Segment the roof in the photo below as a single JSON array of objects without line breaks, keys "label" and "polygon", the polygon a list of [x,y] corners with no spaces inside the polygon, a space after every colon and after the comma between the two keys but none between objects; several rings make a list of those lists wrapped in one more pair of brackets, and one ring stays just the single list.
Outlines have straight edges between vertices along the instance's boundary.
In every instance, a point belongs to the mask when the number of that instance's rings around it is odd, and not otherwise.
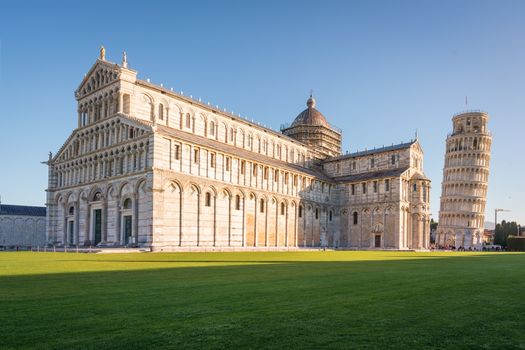
[{"label": "roof", "polygon": [[401,175],[410,168],[408,167],[404,167],[402,168],[391,169],[387,170],[370,172],[353,175],[344,176],[335,178],[336,182],[355,182],[364,181],[372,179],[377,179],[389,177],[396,177]]},{"label": "roof", "polygon": [[398,150],[405,149],[410,147],[419,140],[415,139],[409,142],[378,148],[370,150],[361,151],[347,154],[327,159],[323,162],[328,162],[345,159],[352,158],[369,155],[379,153]]},{"label": "roof", "polygon": [[246,150],[205,137],[189,133],[161,125],[157,125],[157,130],[163,133],[177,138],[186,141],[235,156],[255,161],[262,164],[269,165],[285,170],[298,172],[307,174],[328,182],[333,182],[333,180],[321,171],[317,171],[314,169],[276,159],[260,154]]},{"label": "roof", "polygon": [[11,205],[1,204],[0,207],[0,215],[8,215],[31,216],[39,216],[46,217],[46,207],[30,206],[15,205]]},{"label": "roof", "polygon": [[413,180],[430,180],[423,174],[419,173],[415,173],[412,177]]},{"label": "roof", "polygon": [[311,95],[307,102],[308,108],[302,111],[295,119],[291,125],[292,127],[301,125],[318,126],[324,126],[329,128],[329,125],[326,119],[321,112],[318,111],[315,107],[315,100]]},{"label": "roof", "polygon": [[182,94],[173,91],[164,87],[143,80],[137,79],[136,83],[138,84],[152,89],[161,91],[161,93],[171,96],[208,111],[226,117],[254,128],[281,138],[289,142],[299,145],[306,148],[308,146],[296,139],[253,121],[251,121],[238,115],[233,114],[233,112],[228,112],[225,110],[221,110],[217,107],[214,107]]}]

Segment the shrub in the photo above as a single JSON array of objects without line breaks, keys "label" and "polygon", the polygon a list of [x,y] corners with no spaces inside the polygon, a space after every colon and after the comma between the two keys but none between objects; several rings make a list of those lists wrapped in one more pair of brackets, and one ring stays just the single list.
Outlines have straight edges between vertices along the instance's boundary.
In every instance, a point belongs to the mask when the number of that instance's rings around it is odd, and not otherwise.
[{"label": "shrub", "polygon": [[525,251],[525,236],[508,236],[507,241],[508,249],[511,251]]}]

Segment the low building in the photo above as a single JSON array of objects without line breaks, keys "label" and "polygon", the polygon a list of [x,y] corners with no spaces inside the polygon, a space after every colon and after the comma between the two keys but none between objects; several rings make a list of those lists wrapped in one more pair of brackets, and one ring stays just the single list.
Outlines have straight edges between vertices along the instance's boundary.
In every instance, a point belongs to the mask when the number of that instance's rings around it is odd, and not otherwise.
[{"label": "low building", "polygon": [[486,244],[492,244],[494,241],[494,230],[490,230],[486,229],[484,230],[483,239],[483,243]]},{"label": "low building", "polygon": [[37,246],[46,244],[46,208],[33,206],[9,205],[2,204],[0,207],[0,247],[19,246]]}]

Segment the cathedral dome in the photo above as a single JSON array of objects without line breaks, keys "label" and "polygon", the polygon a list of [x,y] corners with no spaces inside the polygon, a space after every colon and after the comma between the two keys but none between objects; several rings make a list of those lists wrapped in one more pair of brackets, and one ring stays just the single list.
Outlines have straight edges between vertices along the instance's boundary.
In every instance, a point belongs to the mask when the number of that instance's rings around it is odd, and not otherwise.
[{"label": "cathedral dome", "polygon": [[316,102],[314,98],[310,94],[310,96],[306,103],[308,108],[303,111],[296,117],[291,126],[292,127],[301,125],[316,126],[322,126],[329,127],[329,125],[322,113],[318,111],[315,107]]}]

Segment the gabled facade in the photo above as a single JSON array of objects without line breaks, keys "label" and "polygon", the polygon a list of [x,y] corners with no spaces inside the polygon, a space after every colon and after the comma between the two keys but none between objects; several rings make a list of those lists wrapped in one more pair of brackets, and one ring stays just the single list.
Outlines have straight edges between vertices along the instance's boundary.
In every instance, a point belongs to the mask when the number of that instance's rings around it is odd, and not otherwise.
[{"label": "gabled facade", "polygon": [[357,249],[421,249],[429,247],[429,182],[423,172],[423,153],[418,141],[376,150],[341,156],[341,132],[328,124],[320,112],[311,118],[301,113],[287,131],[277,132],[159,86],[137,79],[137,72],[128,68],[125,59],[121,65],[108,62],[102,54],[75,92],[78,103],[78,125],[56,155],[49,158],[49,185],[47,191],[47,241],[55,244],[105,246],[146,246],[156,250],[223,249],[287,249],[324,246]]}]

